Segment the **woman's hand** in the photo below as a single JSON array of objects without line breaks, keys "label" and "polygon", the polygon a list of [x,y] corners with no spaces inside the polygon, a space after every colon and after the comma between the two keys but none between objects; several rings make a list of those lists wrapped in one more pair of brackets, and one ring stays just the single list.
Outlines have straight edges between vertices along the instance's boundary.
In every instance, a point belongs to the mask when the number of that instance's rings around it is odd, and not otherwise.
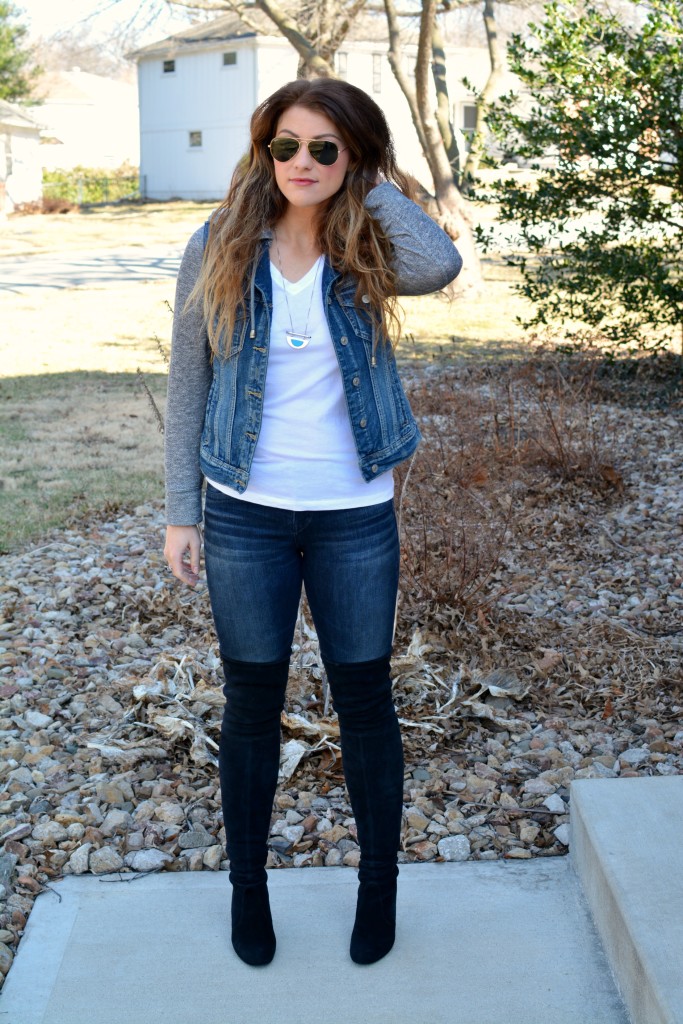
[{"label": "woman's hand", "polygon": [[[201,535],[198,525],[191,526],[166,526],[166,540],[164,550],[164,556],[174,576],[191,587],[195,586],[199,578]],[[185,558],[185,554],[189,549],[189,563]]]}]

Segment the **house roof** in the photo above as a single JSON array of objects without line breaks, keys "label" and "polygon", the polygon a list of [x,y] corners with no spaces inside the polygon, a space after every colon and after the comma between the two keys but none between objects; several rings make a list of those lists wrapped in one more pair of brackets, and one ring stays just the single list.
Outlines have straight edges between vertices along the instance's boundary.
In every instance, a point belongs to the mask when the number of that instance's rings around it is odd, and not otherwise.
[{"label": "house roof", "polygon": [[235,15],[229,14],[210,21],[191,26],[162,40],[149,44],[126,55],[131,59],[138,59],[148,57],[174,57],[180,53],[204,48],[209,44],[236,39],[253,38],[259,34],[273,35],[273,26],[269,19],[258,11],[250,11],[250,21],[261,27],[258,32],[246,25]]},{"label": "house roof", "polygon": [[18,127],[28,129],[40,130],[41,125],[31,117],[20,107],[0,99],[0,125]]},{"label": "house roof", "polygon": [[46,104],[81,105],[96,105],[102,103],[118,103],[135,102],[137,91],[134,84],[93,74],[76,69],[69,71],[46,72],[40,78],[37,89],[42,102]]}]

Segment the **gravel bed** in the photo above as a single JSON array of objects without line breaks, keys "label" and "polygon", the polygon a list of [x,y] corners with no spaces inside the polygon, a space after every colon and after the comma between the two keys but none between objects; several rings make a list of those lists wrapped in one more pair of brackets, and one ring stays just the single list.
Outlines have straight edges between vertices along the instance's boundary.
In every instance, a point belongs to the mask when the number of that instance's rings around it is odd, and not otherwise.
[{"label": "gravel bed", "polygon": [[[572,779],[678,774],[683,771],[682,675],[683,631],[683,434],[679,409],[657,414],[605,404],[595,415],[595,425],[610,444],[609,470],[616,485],[606,492],[535,470],[504,479],[516,507],[503,526],[505,543],[475,593],[456,607],[430,587],[406,588],[401,599],[394,669],[396,700],[407,750],[401,862],[563,856],[569,845],[569,789]],[[145,505],[109,520],[75,524],[36,546],[4,557],[0,597],[0,782],[0,975],[7,972],[36,894],[64,874],[226,869],[216,762],[222,701],[220,668],[205,583],[191,593],[170,577],[163,562],[162,506]],[[314,632],[302,611],[296,639],[283,731],[282,777],[271,822],[270,867],[358,866],[359,852],[353,817],[344,786],[336,720],[328,702]],[[423,414],[429,448],[429,412]]]}]

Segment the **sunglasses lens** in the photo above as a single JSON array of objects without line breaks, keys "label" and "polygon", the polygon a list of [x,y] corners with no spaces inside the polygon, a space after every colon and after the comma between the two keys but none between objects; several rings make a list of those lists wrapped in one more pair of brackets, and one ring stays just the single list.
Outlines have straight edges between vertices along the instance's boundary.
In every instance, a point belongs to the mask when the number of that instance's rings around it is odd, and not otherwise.
[{"label": "sunglasses lens", "polygon": [[[338,146],[333,142],[322,140],[315,140],[307,143],[309,153],[314,160],[322,165],[329,166],[335,163],[339,154]],[[271,141],[269,147],[272,157],[279,162],[286,162],[290,160],[298,153],[300,146],[299,140],[287,137],[277,137]]]},{"label": "sunglasses lens", "polygon": [[270,144],[270,151],[274,159],[280,162],[287,162],[295,156],[299,148],[299,142],[295,139],[280,137],[272,140]]},{"label": "sunglasses lens", "polygon": [[308,143],[309,152],[312,158],[322,165],[328,166],[334,164],[338,157],[338,147],[334,142],[328,141],[313,141]]}]

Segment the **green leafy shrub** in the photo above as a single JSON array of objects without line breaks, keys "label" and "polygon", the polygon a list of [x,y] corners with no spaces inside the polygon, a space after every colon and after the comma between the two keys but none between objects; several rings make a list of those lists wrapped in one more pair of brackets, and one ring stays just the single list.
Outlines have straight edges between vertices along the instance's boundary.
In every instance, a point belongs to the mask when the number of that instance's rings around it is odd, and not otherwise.
[{"label": "green leafy shrub", "polygon": [[633,349],[660,349],[683,337],[683,8],[678,0],[634,0],[613,14],[589,5],[555,2],[545,6],[545,21],[530,27],[530,37],[514,36],[508,48],[510,65],[525,87],[526,99],[510,93],[493,105],[487,120],[503,151],[521,161],[527,172],[497,181],[487,197],[500,203],[500,221],[511,225],[515,239],[508,262],[520,268],[523,280],[521,291],[535,304],[536,312],[525,326],[563,324],[570,330],[585,325],[615,345]]},{"label": "green leafy shrub", "polygon": [[139,195],[139,174],[137,168],[125,164],[115,170],[108,170],[78,166],[69,170],[43,171],[43,193],[47,200],[63,200],[80,205],[112,202]]}]

